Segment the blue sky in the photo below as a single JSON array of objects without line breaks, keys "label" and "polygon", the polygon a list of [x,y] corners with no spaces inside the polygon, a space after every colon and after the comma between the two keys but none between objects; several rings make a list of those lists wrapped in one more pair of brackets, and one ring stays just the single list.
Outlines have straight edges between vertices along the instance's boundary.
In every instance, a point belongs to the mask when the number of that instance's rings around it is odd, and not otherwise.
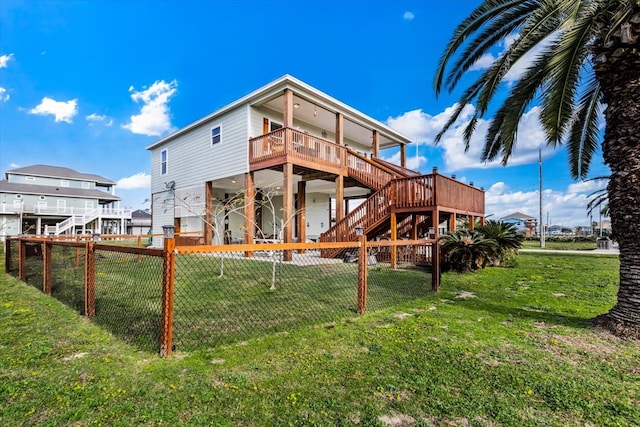
[{"label": "blue sky", "polygon": [[[569,226],[589,224],[586,209],[587,195],[605,184],[601,182],[573,182],[568,171],[566,151],[544,148],[535,104],[523,119],[515,154],[509,166],[479,163],[479,154],[486,121],[480,123],[470,151],[465,154],[459,137],[464,122],[447,133],[437,148],[432,141],[460,93],[434,95],[432,83],[436,64],[455,26],[481,2],[468,0],[431,1],[333,0],[240,0],[234,1],[162,0],[62,1],[0,0],[0,171],[36,164],[49,164],[97,174],[118,182],[117,192],[126,207],[146,208],[149,195],[150,154],[144,147],[163,137],[287,73],[412,137],[418,143],[409,147],[410,166],[428,174],[435,165],[442,172],[487,189],[487,213],[499,217],[515,211],[539,216],[538,148],[543,147],[544,167],[543,202],[551,223]],[[589,174],[594,177],[609,174],[599,154]],[[491,58],[483,58],[465,79],[473,79]],[[516,72],[505,79],[505,88],[518,76]],[[393,160],[395,153],[386,151],[383,155]]]}]

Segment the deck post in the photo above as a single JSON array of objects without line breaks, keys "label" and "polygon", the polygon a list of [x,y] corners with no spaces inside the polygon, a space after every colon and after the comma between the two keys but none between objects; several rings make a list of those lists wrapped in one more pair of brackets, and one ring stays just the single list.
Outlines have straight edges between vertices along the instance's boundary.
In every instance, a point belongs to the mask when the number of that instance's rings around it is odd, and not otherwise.
[{"label": "deck post", "polygon": [[401,167],[404,168],[406,168],[406,145],[404,144],[400,144]]},{"label": "deck post", "polygon": [[52,287],[52,255],[53,247],[51,238],[43,243],[43,292],[48,295],[51,295]]},{"label": "deck post", "polygon": [[173,336],[173,321],[174,297],[175,275],[175,238],[171,237],[164,237],[164,244],[163,280],[162,289],[162,303],[160,347],[160,356],[170,357],[173,348],[172,340]]},{"label": "deck post", "polygon": [[357,310],[359,314],[364,314],[366,309],[367,295],[367,267],[368,261],[367,238],[365,234],[358,236],[358,238],[360,245],[358,249],[358,306]]},{"label": "deck post", "polygon": [[335,205],[336,213],[335,217],[336,219],[336,223],[340,221],[344,218],[344,177],[341,175],[337,175],[335,182],[335,194],[336,192],[335,200],[336,198]]},{"label": "deck post", "polygon": [[[397,218],[395,212],[391,212],[390,224],[391,232],[391,242],[397,242]],[[391,257],[390,262],[390,266],[393,270],[397,268],[397,264],[398,246],[395,245],[390,247],[393,249],[390,252]]]},{"label": "deck post", "polygon": [[[296,215],[297,215],[297,222],[298,226],[297,233],[299,243],[306,243],[306,181],[299,181],[298,184],[298,203]],[[303,248],[297,251],[302,254],[306,251]]]},{"label": "deck post", "polygon": [[289,128],[293,126],[293,91],[290,89],[285,89],[284,92],[283,118],[283,128]]},{"label": "deck post", "polygon": [[468,215],[469,230],[472,231],[475,229],[475,217],[472,215]]},{"label": "deck post", "polygon": [[372,156],[378,158],[379,156],[379,135],[377,130],[373,130],[372,135]]},{"label": "deck post", "polygon": [[456,213],[451,213],[448,222],[448,230],[451,234],[452,233],[456,231]]},{"label": "deck post", "polygon": [[431,253],[432,257],[432,270],[431,274],[432,278],[432,289],[435,293],[439,291],[441,277],[440,276],[441,271],[440,268],[440,250],[438,241],[437,240],[432,243],[431,249],[432,249]]},{"label": "deck post", "polygon": [[[284,163],[283,168],[284,179],[283,186],[283,234],[283,243],[292,243],[292,225],[294,212],[293,211],[293,163]],[[285,250],[283,253],[283,261],[292,261],[293,258],[293,254],[291,250]]]}]

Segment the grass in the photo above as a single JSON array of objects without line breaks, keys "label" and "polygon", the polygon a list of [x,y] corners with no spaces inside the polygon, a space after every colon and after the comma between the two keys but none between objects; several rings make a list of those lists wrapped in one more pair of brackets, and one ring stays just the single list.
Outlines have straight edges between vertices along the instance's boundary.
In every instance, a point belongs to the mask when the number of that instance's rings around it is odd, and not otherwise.
[{"label": "grass", "polygon": [[[580,241],[573,242],[571,241],[546,241],[544,249],[553,250],[593,250],[597,248],[596,242]],[[523,248],[528,249],[540,249],[540,241],[525,240],[523,243]]]},{"label": "grass", "polygon": [[618,262],[617,257],[521,253],[514,268],[490,268],[467,276],[445,272],[441,291],[387,310],[268,336],[226,346],[186,353],[177,351],[171,359],[163,359],[130,346],[77,315],[69,307],[5,275],[0,276],[0,420],[1,426],[34,425],[368,425],[536,426],[640,425],[640,342],[624,341],[589,327],[589,319],[607,310],[615,301]]}]

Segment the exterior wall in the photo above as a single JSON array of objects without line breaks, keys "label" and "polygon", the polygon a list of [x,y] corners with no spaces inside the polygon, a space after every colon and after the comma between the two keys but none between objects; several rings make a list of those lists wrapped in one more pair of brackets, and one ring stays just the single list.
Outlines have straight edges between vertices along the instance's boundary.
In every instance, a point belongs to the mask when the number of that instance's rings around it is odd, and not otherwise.
[{"label": "exterior wall", "polygon": [[[80,214],[84,213],[87,209],[95,209],[99,207],[98,200],[92,199],[77,198],[43,195],[21,194],[22,198],[18,198],[15,193],[0,193],[0,212],[20,212],[20,203],[23,203],[22,212],[48,214],[70,215],[75,213]],[[58,207],[58,201],[64,201],[64,207]],[[87,202],[91,203],[93,207],[87,207]]]},{"label": "exterior wall", "polygon": [[10,216],[0,215],[0,241],[4,241],[6,236],[12,236],[16,235],[21,234],[19,217],[15,216]]},{"label": "exterior wall", "polygon": [[[152,195],[165,190],[165,182],[174,181],[177,189],[198,185],[208,181],[244,173],[248,171],[248,161],[247,106],[242,106],[218,118],[213,119],[186,133],[156,148],[151,151],[151,173],[152,177],[151,188]],[[221,125],[221,143],[211,145],[211,128]],[[168,156],[167,174],[161,175],[161,152],[166,149]]]},{"label": "exterior wall", "polygon": [[329,194],[319,193],[307,193],[306,198],[307,205],[306,208],[306,220],[308,225],[306,231],[306,235],[307,239],[315,239],[319,238],[320,234],[330,228],[329,214],[330,198]]},{"label": "exterior wall", "polygon": [[[85,189],[96,189],[96,182],[84,181],[69,179],[53,178],[37,176],[36,177],[24,175],[16,175],[8,173],[7,182],[34,185],[42,185],[56,187],[63,187]],[[109,189],[106,191],[111,191],[111,187],[103,187]]]},{"label": "exterior wall", "polygon": [[[156,148],[151,151],[151,191],[154,202],[153,209],[152,227],[155,233],[160,233],[162,225],[173,224],[173,203],[180,207],[180,199],[174,200],[167,190],[165,183],[174,181],[177,195],[191,190],[195,187],[199,187],[204,198],[204,182],[241,174],[248,171],[248,161],[247,106],[243,106],[205,123],[194,129]],[[221,126],[221,142],[211,145],[211,128]],[[161,174],[161,152],[167,149],[167,174]],[[184,217],[197,215],[180,208],[175,211]],[[162,239],[154,238],[154,245],[162,245]]]}]

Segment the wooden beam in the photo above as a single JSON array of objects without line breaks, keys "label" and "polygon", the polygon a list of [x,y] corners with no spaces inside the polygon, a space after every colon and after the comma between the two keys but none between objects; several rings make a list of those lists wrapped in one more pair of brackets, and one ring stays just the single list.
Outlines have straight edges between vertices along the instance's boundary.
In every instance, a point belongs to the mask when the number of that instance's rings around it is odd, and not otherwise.
[{"label": "wooden beam", "polygon": [[[397,241],[397,218],[395,212],[391,212],[390,225],[391,236],[391,241]],[[398,246],[391,247],[391,255],[390,266],[393,270],[397,268],[397,256],[398,248]]]},{"label": "wooden beam", "polygon": [[401,163],[401,167],[406,168],[406,145],[404,144],[400,144]]},{"label": "wooden beam", "polygon": [[340,145],[344,145],[344,119],[342,113],[336,113],[336,121],[335,136],[335,140],[336,144]]},{"label": "wooden beam", "polygon": [[[297,198],[298,202],[296,216],[297,214],[298,222],[297,220],[298,227],[297,234],[298,238],[298,242],[305,243],[306,241],[306,182],[305,181],[298,181],[298,189]],[[298,251],[300,254],[305,252],[303,249]]]},{"label": "wooden beam", "polygon": [[375,157],[379,157],[379,134],[377,130],[373,130],[372,137],[372,156]]},{"label": "wooden beam", "polygon": [[283,113],[283,127],[288,128],[293,127],[293,91],[290,89],[284,89]]},{"label": "wooden beam", "polygon": [[335,188],[336,194],[335,200],[336,216],[336,223],[340,221],[344,218],[344,177],[340,175],[336,177],[335,184],[336,184]]},{"label": "wooden beam", "polygon": [[448,231],[451,232],[455,232],[456,230],[456,213],[450,213],[450,216],[448,222]]},{"label": "wooden beam", "polygon": [[[292,220],[294,212],[293,201],[293,163],[287,163],[283,165],[283,214],[282,218],[284,223],[283,228],[283,243],[292,243],[293,240],[292,235]],[[285,250],[283,254],[283,261],[290,261],[294,258],[291,250]]]}]

